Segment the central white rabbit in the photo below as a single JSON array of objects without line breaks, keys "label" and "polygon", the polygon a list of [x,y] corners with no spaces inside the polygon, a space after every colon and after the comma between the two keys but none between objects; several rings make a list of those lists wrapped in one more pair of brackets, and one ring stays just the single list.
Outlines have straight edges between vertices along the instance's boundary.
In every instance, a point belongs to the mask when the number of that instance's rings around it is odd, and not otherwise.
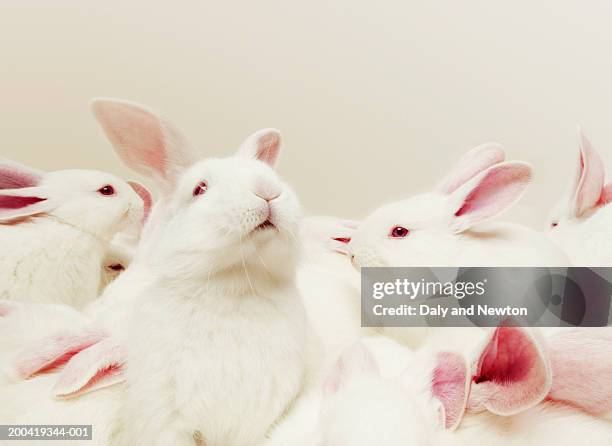
[{"label": "central white rabbit", "polygon": [[[298,255],[297,236],[300,208],[294,193],[273,171],[280,148],[280,137],[276,130],[262,130],[249,137],[233,157],[198,161],[198,156],[169,124],[140,105],[112,100],[100,100],[94,103],[94,111],[118,153],[133,168],[152,177],[160,188],[161,197],[150,218],[137,255],[129,269],[109,287],[99,305],[92,309],[105,329],[127,348],[127,392],[117,443],[127,445],[193,445],[195,441],[208,446],[257,444],[276,420],[287,410],[301,387],[305,364],[306,317],[295,283],[295,267]],[[115,363],[124,363],[115,356]]]},{"label": "central white rabbit", "polygon": [[148,192],[139,183],[126,182],[115,176],[104,172],[85,170],[66,170],[44,173],[7,160],[0,160],[0,245],[3,251],[0,260],[0,299],[54,303],[64,303],[79,309],[99,295],[100,288],[114,275],[108,268],[114,264],[116,255],[111,241],[116,234],[139,224],[143,216],[143,201],[151,200]]}]

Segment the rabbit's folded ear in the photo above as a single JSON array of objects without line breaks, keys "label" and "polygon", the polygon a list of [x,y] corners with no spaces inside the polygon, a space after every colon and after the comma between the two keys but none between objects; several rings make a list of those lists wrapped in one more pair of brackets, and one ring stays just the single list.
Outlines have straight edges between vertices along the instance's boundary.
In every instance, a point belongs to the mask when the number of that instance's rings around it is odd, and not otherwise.
[{"label": "rabbit's folded ear", "polygon": [[38,374],[46,373],[54,370],[62,366],[76,354],[81,351],[99,342],[106,337],[103,333],[97,330],[84,330],[86,331],[68,332],[63,332],[37,341],[31,344],[17,355],[13,363],[14,369],[18,378],[26,379]]},{"label": "rabbit's folded ear", "polygon": [[184,136],[167,121],[139,104],[121,100],[104,98],[99,98],[92,101],[92,111],[112,144],[116,152],[125,164],[137,172],[154,179],[164,194],[170,193],[173,188],[179,174],[188,167],[198,160],[198,156]]},{"label": "rabbit's folded ear", "polygon": [[0,190],[7,189],[13,189],[28,188],[38,186],[42,180],[44,173],[40,171],[36,170],[7,159],[0,158]]},{"label": "rabbit's folded ear", "polygon": [[439,401],[440,405],[440,418],[443,426],[447,429],[453,430],[458,427],[463,417],[466,408],[468,397],[471,377],[468,363],[462,355],[454,352],[439,352],[436,357],[436,363],[433,373],[431,384],[431,390],[433,397]]},{"label": "rabbit's folded ear", "polygon": [[132,188],[140,197],[143,201],[143,212],[142,225],[146,222],[151,210],[153,203],[153,199],[151,194],[149,190],[145,186],[140,183],[136,181],[131,180],[127,182]]},{"label": "rabbit's folded ear", "polygon": [[456,232],[461,232],[508,209],[512,205],[521,197],[532,178],[532,167],[526,163],[520,162],[503,162],[490,167],[473,178],[450,195],[448,199],[454,216],[452,226]]},{"label": "rabbit's folded ear", "polygon": [[573,214],[578,217],[582,215],[590,209],[597,207],[605,199],[604,194],[604,188],[605,170],[602,159],[589,140],[583,131],[579,127],[580,152],[573,196]]},{"label": "rabbit's folded ear", "polygon": [[369,350],[361,343],[358,342],[343,351],[340,357],[336,362],[332,370],[325,381],[323,389],[324,395],[332,395],[336,393],[348,383],[353,377],[364,375],[378,373],[378,367],[375,360]]},{"label": "rabbit's folded ear", "polygon": [[502,145],[494,142],[488,142],[480,145],[467,152],[459,161],[448,175],[443,180],[438,186],[436,190],[444,194],[450,194],[456,190],[476,175],[490,167],[505,160],[505,153]]},{"label": "rabbit's folded ear", "polygon": [[23,218],[42,213],[49,212],[56,207],[55,201],[50,198],[43,188],[39,187],[27,187],[20,189],[10,189],[0,190],[0,223],[7,222]]},{"label": "rabbit's folded ear", "polygon": [[550,363],[541,345],[531,332],[523,328],[517,327],[498,327],[485,342],[477,357],[473,371],[472,384],[469,398],[468,407],[475,411],[486,409],[495,414],[505,416],[513,415],[534,406],[542,401],[550,391],[552,383],[552,373]]},{"label": "rabbit's folded ear", "polygon": [[59,397],[72,397],[117,384],[125,380],[123,366],[125,362],[125,352],[113,339],[108,338],[78,353],[71,359],[60,373],[59,378],[53,389],[54,394]]},{"label": "rabbit's folded ear", "polygon": [[281,145],[281,136],[278,130],[271,128],[267,128],[258,131],[247,137],[241,145],[238,151],[238,155],[253,159],[257,159],[269,165],[274,168],[277,163]]}]

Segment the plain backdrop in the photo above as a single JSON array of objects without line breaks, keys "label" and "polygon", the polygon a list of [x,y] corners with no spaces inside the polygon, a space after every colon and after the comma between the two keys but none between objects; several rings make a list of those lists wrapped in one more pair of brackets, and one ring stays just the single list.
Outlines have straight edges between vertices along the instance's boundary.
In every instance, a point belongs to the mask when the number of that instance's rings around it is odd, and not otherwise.
[{"label": "plain backdrop", "polygon": [[247,134],[262,127],[278,127],[284,135],[280,172],[294,186],[310,213],[360,218],[382,203],[429,189],[464,151],[484,141],[498,141],[506,146],[509,158],[525,160],[534,165],[537,176],[527,195],[509,217],[541,228],[550,209],[572,178],[577,157],[576,124],[581,123],[608,164],[612,166],[612,1],[478,1],[352,0],[172,1],[1,0],[0,7],[0,155],[46,170],[77,167],[109,170],[127,177],[136,177],[120,164],[88,110],[89,99],[98,95],[130,99],[149,105],[174,121],[207,156],[223,156],[233,151]]}]

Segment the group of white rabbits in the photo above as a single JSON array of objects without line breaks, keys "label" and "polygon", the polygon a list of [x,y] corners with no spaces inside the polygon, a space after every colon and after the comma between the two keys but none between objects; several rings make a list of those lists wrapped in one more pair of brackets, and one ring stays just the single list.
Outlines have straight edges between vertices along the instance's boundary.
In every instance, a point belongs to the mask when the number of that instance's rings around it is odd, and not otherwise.
[{"label": "group of white rabbits", "polygon": [[46,173],[6,160],[0,166],[0,424],[92,424],[94,445],[306,446],[535,445],[612,444],[612,332],[604,328],[549,330],[544,334],[524,328],[470,329],[383,328],[360,328],[359,268],[367,266],[612,266],[612,207],[606,207],[612,188],[606,187],[602,161],[583,135],[575,184],[557,211],[548,235],[517,225],[485,222],[516,203],[533,176],[527,163],[506,161],[503,147],[488,143],[469,151],[433,191],[382,207],[360,223],[331,218],[303,218],[294,192],[274,171],[280,150],[280,134],[272,128],[251,134],[231,157],[206,160],[168,121],[142,106],[126,101],[99,98],[93,102],[93,112],[123,163],[156,184],[156,202],[144,186],[102,172],[69,170]]}]

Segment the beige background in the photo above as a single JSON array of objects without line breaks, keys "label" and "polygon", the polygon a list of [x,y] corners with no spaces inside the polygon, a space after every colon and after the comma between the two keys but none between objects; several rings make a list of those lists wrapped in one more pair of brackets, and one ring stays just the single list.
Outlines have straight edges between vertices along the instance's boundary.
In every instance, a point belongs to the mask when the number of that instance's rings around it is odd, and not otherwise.
[{"label": "beige background", "polygon": [[282,130],[286,141],[280,171],[295,187],[311,212],[358,218],[385,201],[429,188],[463,151],[489,139],[505,143],[510,157],[529,161],[536,167],[537,179],[519,209],[512,216],[539,227],[571,175],[576,155],[575,123],[583,124],[608,163],[612,166],[612,3],[608,1],[498,1],[316,0],[297,2],[287,0],[168,2],[106,0],[98,3],[79,0],[3,0],[0,4],[0,101],[1,155],[44,169],[87,166],[130,175],[119,163],[88,111],[88,100],[95,96],[112,96],[137,100],[165,113],[209,155],[222,155],[235,148],[245,135],[260,127],[273,126]]}]

